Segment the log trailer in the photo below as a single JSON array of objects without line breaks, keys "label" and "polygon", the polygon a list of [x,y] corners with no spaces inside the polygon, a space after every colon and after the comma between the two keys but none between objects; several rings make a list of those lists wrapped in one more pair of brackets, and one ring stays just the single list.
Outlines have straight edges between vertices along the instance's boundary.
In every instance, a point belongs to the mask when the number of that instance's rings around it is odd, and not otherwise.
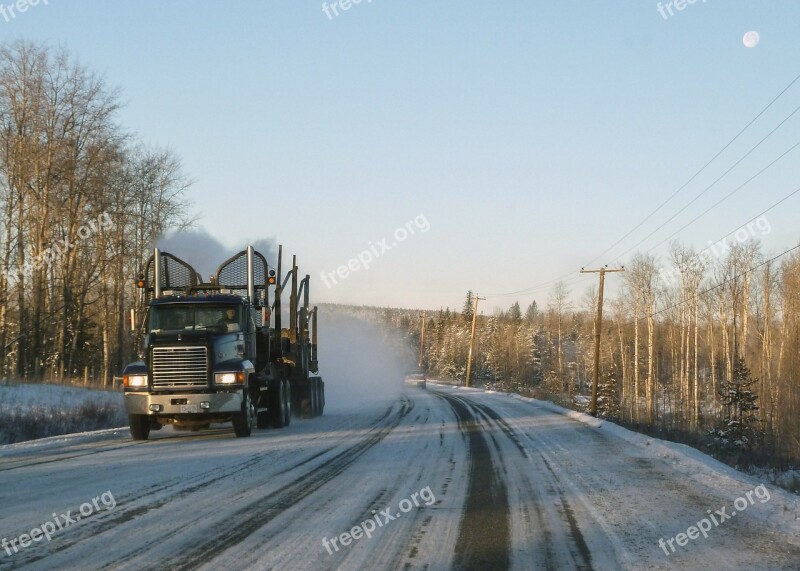
[{"label": "log trailer", "polygon": [[[250,437],[253,428],[289,426],[292,416],[314,417],[323,413],[325,403],[324,384],[319,374],[317,356],[317,307],[309,308],[309,275],[299,281],[295,255],[292,259],[292,268],[283,279],[281,269],[282,247],[279,247],[277,272],[268,265],[264,256],[250,247],[222,263],[208,283],[186,262],[156,248],[137,280],[146,312],[139,325],[134,311],[130,312],[132,326],[141,333],[140,360],[128,365],[123,372],[124,399],[133,440],[147,440],[151,431],[170,424],[177,430],[197,430],[207,428],[213,423],[232,422],[236,437]],[[282,328],[281,298],[289,279],[289,328]],[[274,302],[269,303],[269,289],[274,284]]]}]

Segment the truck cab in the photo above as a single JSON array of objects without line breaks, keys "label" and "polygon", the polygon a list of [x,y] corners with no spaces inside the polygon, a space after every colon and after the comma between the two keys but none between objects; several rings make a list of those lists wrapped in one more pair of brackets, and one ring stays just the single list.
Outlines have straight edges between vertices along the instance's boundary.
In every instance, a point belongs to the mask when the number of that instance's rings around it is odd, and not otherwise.
[{"label": "truck cab", "polygon": [[170,424],[179,429],[196,429],[208,427],[212,423],[232,422],[237,435],[246,436],[251,432],[255,419],[255,405],[260,397],[256,379],[256,350],[258,341],[254,313],[247,301],[235,295],[213,294],[205,296],[167,296],[151,301],[144,325],[143,359],[128,366],[123,373],[126,409],[131,421],[131,431],[135,439],[145,439],[151,428],[159,428],[164,424]]},{"label": "truck cab", "polygon": [[[187,263],[172,255],[156,249],[137,280],[146,314],[138,327],[132,314],[132,328],[140,333],[139,358],[123,370],[124,399],[132,436],[136,440],[147,440],[151,431],[170,425],[179,430],[197,430],[218,423],[232,422],[236,437],[248,437],[254,428],[289,426],[293,410],[307,417],[321,415],[324,407],[324,384],[318,374],[317,353],[317,308],[309,308],[309,275],[299,281],[295,257],[285,280],[281,282],[281,246],[278,250],[277,276],[262,254],[249,247],[223,262],[208,283]],[[288,329],[281,328],[281,292],[291,279]],[[275,286],[274,301],[269,303],[269,286]]]}]

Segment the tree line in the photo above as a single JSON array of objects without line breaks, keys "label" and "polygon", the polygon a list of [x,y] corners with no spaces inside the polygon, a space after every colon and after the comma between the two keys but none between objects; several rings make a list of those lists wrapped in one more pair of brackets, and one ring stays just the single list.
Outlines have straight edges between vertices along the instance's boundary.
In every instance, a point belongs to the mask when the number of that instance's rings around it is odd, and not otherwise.
[{"label": "tree line", "polygon": [[[675,242],[663,267],[654,255],[637,254],[617,278],[617,294],[605,298],[601,353],[598,414],[638,429],[717,447],[736,461],[757,459],[785,466],[800,461],[800,255],[797,251],[778,260],[767,261],[757,241],[736,244],[720,257],[704,255]],[[597,295],[594,285],[577,298],[564,282],[557,282],[541,306],[535,301],[523,310],[516,301],[506,310],[477,317],[472,383],[546,398],[580,410],[587,402],[592,383]],[[469,291],[461,311],[446,309],[427,313],[422,362],[431,375],[464,381],[471,329],[474,294]],[[406,332],[410,345],[419,349],[422,311],[384,310],[383,319]]]},{"label": "tree line", "polygon": [[170,151],[146,147],[119,124],[120,93],[64,50],[22,41],[0,45],[0,375],[32,380],[80,377],[87,366],[106,384],[130,356],[131,340],[126,327],[128,311],[137,301],[134,280],[157,237],[168,228],[187,224],[188,203],[185,193],[189,185],[178,158]]}]

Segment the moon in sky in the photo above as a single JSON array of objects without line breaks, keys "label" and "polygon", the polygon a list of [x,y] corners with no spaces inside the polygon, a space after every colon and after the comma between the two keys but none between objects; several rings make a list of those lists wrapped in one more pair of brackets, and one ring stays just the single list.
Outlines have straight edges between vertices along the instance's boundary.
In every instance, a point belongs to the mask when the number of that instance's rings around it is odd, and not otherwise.
[{"label": "moon in sky", "polygon": [[756,31],[749,31],[743,35],[743,43],[745,47],[750,48],[754,48],[759,44],[760,40],[760,34]]}]

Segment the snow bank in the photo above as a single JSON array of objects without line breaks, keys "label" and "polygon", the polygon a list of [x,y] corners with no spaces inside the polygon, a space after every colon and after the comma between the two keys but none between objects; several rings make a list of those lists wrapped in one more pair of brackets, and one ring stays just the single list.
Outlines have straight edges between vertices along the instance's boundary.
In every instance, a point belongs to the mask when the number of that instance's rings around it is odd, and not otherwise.
[{"label": "snow bank", "polygon": [[[496,393],[501,396],[522,401],[575,420],[616,438],[626,441],[641,451],[644,456],[669,462],[674,469],[686,477],[733,499],[741,496],[744,491],[762,484],[768,484],[770,499],[775,504],[775,509],[767,510],[752,510],[761,520],[780,528],[784,532],[795,535],[800,545],[800,499],[795,495],[775,486],[766,478],[759,478],[741,472],[687,445],[667,441],[641,434],[627,429],[606,420],[562,407],[548,401],[543,401],[511,393]],[[480,389],[466,389],[474,392]]]},{"label": "snow bank", "polygon": [[122,394],[118,391],[110,392],[58,385],[40,384],[21,384],[23,385],[0,386],[0,444],[10,444],[29,440],[82,432],[119,427],[127,425]]}]

